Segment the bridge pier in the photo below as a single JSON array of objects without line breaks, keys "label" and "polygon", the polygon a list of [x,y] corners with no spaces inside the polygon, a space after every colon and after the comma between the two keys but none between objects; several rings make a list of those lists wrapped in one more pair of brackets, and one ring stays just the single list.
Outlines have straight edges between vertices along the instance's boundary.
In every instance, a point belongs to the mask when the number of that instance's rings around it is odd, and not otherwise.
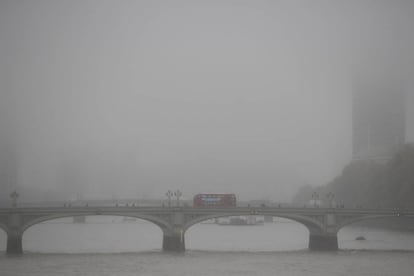
[{"label": "bridge pier", "polygon": [[310,250],[321,251],[334,251],[338,250],[338,242],[337,235],[332,235],[314,234],[310,234],[309,239],[309,248]]},{"label": "bridge pier", "polygon": [[22,234],[18,234],[12,233],[13,234],[8,234],[7,241],[7,246],[6,253],[9,254],[21,254],[23,253],[22,240]]},{"label": "bridge pier", "polygon": [[181,252],[185,251],[185,245],[184,232],[179,232],[181,233],[177,233],[170,235],[164,233],[163,238],[163,244],[162,246],[164,251],[177,252]]}]

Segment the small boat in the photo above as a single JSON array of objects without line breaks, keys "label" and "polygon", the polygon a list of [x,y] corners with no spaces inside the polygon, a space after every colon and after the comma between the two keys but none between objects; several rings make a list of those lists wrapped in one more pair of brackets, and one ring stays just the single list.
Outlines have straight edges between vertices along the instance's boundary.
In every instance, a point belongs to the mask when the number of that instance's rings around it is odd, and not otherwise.
[{"label": "small boat", "polygon": [[363,236],[359,236],[354,239],[360,241],[366,240],[367,239]]}]

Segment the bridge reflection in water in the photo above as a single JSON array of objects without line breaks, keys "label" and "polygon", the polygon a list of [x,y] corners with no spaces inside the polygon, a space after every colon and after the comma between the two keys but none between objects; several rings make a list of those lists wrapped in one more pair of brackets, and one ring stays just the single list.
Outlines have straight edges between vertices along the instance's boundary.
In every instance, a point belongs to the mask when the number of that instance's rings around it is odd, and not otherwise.
[{"label": "bridge reflection in water", "polygon": [[162,249],[166,251],[185,251],[185,232],[193,225],[211,219],[223,217],[256,215],[286,218],[303,224],[309,231],[309,250],[338,250],[337,232],[344,226],[359,221],[381,218],[397,217],[401,219],[408,217],[414,217],[414,210],[382,209],[348,209],[326,208],[289,208],[255,207],[215,208],[169,207],[138,207],[134,206],[112,207],[67,207],[5,208],[0,208],[0,227],[7,233],[7,254],[23,254],[22,235],[29,227],[42,222],[65,217],[92,216],[97,215],[130,217],[150,221],[161,228],[163,235]]}]

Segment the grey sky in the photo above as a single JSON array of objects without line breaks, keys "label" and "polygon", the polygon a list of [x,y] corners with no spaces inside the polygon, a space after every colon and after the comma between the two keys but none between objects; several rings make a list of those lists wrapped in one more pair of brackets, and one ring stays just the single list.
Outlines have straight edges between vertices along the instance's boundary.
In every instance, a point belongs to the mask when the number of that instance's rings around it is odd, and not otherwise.
[{"label": "grey sky", "polygon": [[[87,197],[116,195],[120,197],[145,196],[162,197],[167,189],[181,188],[187,198],[198,192],[234,192],[243,198],[265,198],[281,200],[291,196],[297,187],[304,184],[322,185],[338,174],[351,157],[351,97],[353,76],[381,68],[412,78],[414,70],[414,2],[410,1],[39,1],[10,1],[0,0],[0,96],[3,104],[15,124],[10,130],[17,148],[19,173],[17,182],[22,188],[63,190],[72,195],[77,189]],[[78,177],[62,176],[62,170],[73,171]],[[407,83],[407,91],[412,91],[413,84]],[[409,128],[408,137],[413,137],[413,129]]]}]

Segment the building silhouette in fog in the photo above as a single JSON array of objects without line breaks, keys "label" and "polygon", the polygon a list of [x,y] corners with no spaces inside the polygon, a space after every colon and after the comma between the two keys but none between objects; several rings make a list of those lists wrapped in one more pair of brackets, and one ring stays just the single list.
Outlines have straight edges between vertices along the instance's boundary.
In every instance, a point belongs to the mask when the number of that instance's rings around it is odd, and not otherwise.
[{"label": "building silhouette in fog", "polygon": [[8,144],[1,144],[0,147],[0,206],[7,206],[10,202],[10,193],[16,188],[17,174],[17,165],[14,153],[12,147]]},{"label": "building silhouette in fog", "polygon": [[405,141],[405,94],[399,81],[393,81],[388,78],[378,78],[374,79],[359,79],[354,82],[353,97],[353,160],[388,160]]}]

